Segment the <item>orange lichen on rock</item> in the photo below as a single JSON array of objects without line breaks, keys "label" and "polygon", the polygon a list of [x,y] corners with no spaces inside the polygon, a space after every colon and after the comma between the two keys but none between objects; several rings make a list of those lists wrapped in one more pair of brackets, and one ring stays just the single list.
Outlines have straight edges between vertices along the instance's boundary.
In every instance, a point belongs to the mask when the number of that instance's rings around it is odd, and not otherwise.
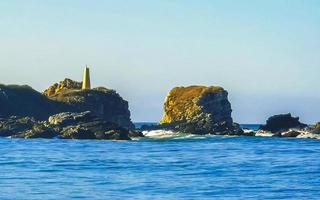
[{"label": "orange lichen on rock", "polygon": [[165,109],[164,115],[160,123],[163,124],[187,120],[191,119],[200,114],[202,107],[198,102],[204,94],[213,93],[224,91],[223,87],[215,86],[208,87],[204,86],[191,86],[187,87],[176,87],[171,90],[167,96],[164,105],[164,111]]},{"label": "orange lichen on rock", "polygon": [[51,86],[43,92],[43,96],[44,95],[48,97],[52,97],[55,96],[59,94],[65,90],[80,90],[82,86],[82,82],[73,81],[73,80],[67,78],[63,80],[58,83],[55,83],[55,84]]}]

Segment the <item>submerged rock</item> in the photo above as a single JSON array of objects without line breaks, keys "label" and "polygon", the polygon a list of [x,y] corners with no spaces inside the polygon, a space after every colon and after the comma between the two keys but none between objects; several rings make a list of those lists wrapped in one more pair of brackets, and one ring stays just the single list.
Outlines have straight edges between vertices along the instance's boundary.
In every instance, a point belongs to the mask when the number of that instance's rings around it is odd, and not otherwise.
[{"label": "submerged rock", "polygon": [[302,123],[299,121],[299,117],[292,117],[290,113],[289,114],[285,114],[277,115],[271,117],[267,120],[266,125],[262,125],[260,128],[260,130],[269,131],[273,133],[289,131],[287,130],[292,129],[302,129],[307,127],[307,125]]},{"label": "submerged rock", "polygon": [[228,100],[228,92],[221,87],[189,86],[191,87],[177,87],[172,89],[167,96],[164,103],[164,115],[160,123],[160,128],[172,129],[176,131],[195,134],[210,134],[233,135],[241,135],[243,132],[239,125],[234,123],[231,116],[232,111],[230,102]]}]

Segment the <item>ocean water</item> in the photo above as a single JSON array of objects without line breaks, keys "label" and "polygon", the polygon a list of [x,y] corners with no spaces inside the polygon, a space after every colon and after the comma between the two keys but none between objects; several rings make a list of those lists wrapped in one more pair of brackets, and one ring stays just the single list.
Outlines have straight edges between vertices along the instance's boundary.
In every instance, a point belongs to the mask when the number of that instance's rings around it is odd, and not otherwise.
[{"label": "ocean water", "polygon": [[320,199],[320,140],[287,138],[252,137],[197,136],[191,135],[173,134],[166,137],[158,133],[137,141],[122,141],[69,140],[21,139],[0,138],[0,200],[13,199],[53,199],[149,199],[251,199]]}]

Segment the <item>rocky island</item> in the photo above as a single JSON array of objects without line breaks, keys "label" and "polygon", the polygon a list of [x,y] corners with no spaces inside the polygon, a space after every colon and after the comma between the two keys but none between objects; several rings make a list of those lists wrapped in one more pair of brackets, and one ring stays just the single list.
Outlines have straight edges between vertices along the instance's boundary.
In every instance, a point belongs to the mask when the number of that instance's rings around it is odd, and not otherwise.
[{"label": "rocky island", "polygon": [[159,126],[151,127],[143,127],[146,129],[151,128],[155,129],[159,128],[164,129],[177,131],[185,133],[200,134],[234,135],[242,135],[244,133],[238,124],[233,122],[231,115],[232,112],[231,105],[228,99],[228,92],[221,87],[215,86],[208,87],[204,86],[189,86],[187,87],[176,87],[171,90],[166,97],[164,104],[164,114]]},{"label": "rocky island", "polygon": [[290,114],[282,114],[273,116],[268,119],[265,125],[263,125],[257,130],[248,130],[240,128],[239,124],[233,122],[231,105],[228,99],[228,92],[221,87],[217,86],[205,87],[207,86],[189,86],[187,87],[176,87],[171,90],[165,98],[163,118],[158,125],[148,126],[144,126],[140,129],[144,131],[161,130],[167,130],[176,132],[196,134],[201,135],[205,134],[222,135],[255,136],[289,137],[306,138],[311,138],[320,139],[320,123],[313,127],[300,122],[298,117],[294,117]]},{"label": "rocky island", "polygon": [[320,122],[315,126],[309,126],[300,122],[298,117],[293,117],[290,113],[272,116],[257,130],[250,130],[242,129],[239,124],[233,121],[231,104],[228,99],[228,92],[220,86],[199,86],[175,87],[167,95],[164,102],[164,113],[159,125],[145,126],[136,131],[130,117],[128,103],[116,91],[102,87],[91,88],[88,69],[86,67],[82,83],[67,78],[50,86],[41,93],[25,85],[0,85],[0,137],[29,138],[50,138],[73,139],[94,139],[129,140],[134,137],[145,137],[141,131],[160,130],[166,130],[181,133],[203,135],[207,134],[220,135],[257,136],[312,138],[320,139]]},{"label": "rocky island", "polygon": [[[128,108],[128,102],[123,99],[117,92],[103,87],[93,88],[83,88],[84,82],[86,82],[86,87],[90,87],[90,80],[86,76],[83,82],[79,82],[68,79],[62,81],[51,86],[42,93],[40,93],[28,86],[8,85],[0,85],[0,137],[42,138],[87,139],[106,139],[129,140],[131,136],[143,136],[142,134],[133,130],[134,126],[130,118],[130,112]],[[87,83],[85,79],[88,79]]]}]

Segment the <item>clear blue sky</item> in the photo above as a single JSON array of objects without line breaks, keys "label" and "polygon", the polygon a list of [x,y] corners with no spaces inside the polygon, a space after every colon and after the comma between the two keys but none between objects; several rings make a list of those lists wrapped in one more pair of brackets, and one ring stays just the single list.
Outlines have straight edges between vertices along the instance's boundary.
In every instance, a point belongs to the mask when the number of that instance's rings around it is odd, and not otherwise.
[{"label": "clear blue sky", "polygon": [[264,122],[267,117],[274,114],[290,112],[301,117],[302,121],[312,123],[320,120],[320,0],[160,0],[103,0],[9,0],[0,2],[0,51],[1,65],[0,82],[7,84],[27,84],[41,91],[53,83],[68,77],[81,81],[83,67],[86,63],[91,66],[92,82],[93,86],[105,86],[116,90],[129,101],[133,121],[158,121],[162,115],[162,106],[165,95],[174,86],[197,84],[210,85],[220,85],[229,91],[235,121],[243,123]]}]

